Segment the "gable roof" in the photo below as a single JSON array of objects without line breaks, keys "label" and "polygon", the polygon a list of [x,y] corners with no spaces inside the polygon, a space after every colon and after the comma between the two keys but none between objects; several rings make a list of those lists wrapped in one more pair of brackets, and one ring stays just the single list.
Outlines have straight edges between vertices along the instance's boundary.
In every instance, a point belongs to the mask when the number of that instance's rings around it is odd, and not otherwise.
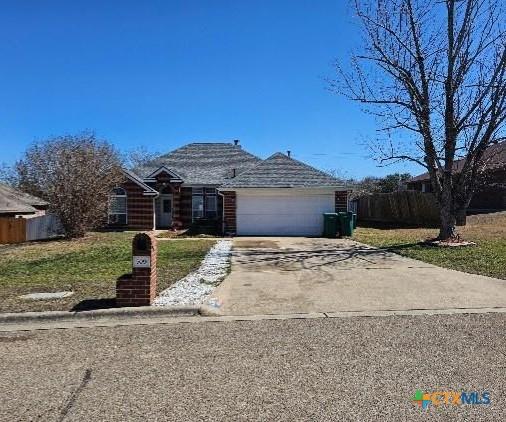
[{"label": "gable roof", "polygon": [[122,169],[122,170],[126,177],[139,186],[144,189],[143,195],[158,195],[158,192],[154,189],[149,186],[138,176],[134,173],[126,169]]},{"label": "gable roof", "polygon": [[37,211],[37,208],[43,208],[49,205],[47,202],[39,198],[26,193],[7,185],[0,183],[0,213],[8,213],[12,214],[17,213],[22,214],[29,213],[33,213]]},{"label": "gable roof", "polygon": [[[484,152],[482,161],[484,161],[485,169],[490,170],[498,169],[506,166],[506,141],[502,141],[495,144],[490,145]],[[426,181],[431,180],[428,172],[423,173],[410,179],[407,183]],[[453,167],[455,172],[460,172],[464,166],[465,160],[461,159],[455,161]]]},{"label": "gable roof", "polygon": [[153,172],[147,176],[144,180],[153,179],[159,174],[163,173],[163,172],[167,173],[170,177],[171,179],[169,180],[174,181],[182,181],[182,178],[177,174],[173,171],[169,169],[164,165],[163,165]]},{"label": "gable roof", "polygon": [[182,178],[185,184],[221,185],[227,178],[231,177],[233,170],[238,174],[250,168],[262,160],[261,159],[243,150],[241,146],[228,143],[190,143],[167,154],[163,155],[152,161],[139,172],[141,176],[147,178],[162,166],[164,166]]},{"label": "gable roof", "polygon": [[224,188],[273,188],[318,187],[342,187],[343,185],[341,181],[320,170],[278,152],[258,164],[252,168],[240,174],[235,178],[227,180],[222,186]]}]

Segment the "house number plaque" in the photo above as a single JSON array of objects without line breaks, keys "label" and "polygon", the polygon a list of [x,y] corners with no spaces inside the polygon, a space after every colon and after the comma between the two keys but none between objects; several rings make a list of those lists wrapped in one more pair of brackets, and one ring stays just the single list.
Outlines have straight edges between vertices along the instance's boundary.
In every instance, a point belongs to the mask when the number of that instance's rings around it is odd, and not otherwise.
[{"label": "house number plaque", "polygon": [[151,261],[149,256],[133,256],[133,268],[150,268],[151,266]]}]

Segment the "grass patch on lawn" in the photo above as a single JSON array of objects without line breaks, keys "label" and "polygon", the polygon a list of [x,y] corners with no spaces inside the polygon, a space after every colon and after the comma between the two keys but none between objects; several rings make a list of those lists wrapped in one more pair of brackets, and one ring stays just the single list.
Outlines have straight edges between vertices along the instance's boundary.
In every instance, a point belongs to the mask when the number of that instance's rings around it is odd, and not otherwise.
[{"label": "grass patch on lawn", "polygon": [[[115,285],[117,277],[131,271],[131,243],[134,233],[124,232],[122,233],[89,233],[84,239],[70,240],[61,240],[13,245],[0,245],[0,312],[60,310],[71,310],[85,300],[102,301],[110,306],[115,296]],[[211,240],[166,240],[158,242],[158,291],[162,290],[198,267],[207,252],[215,242]],[[74,295],[68,298],[48,301],[35,301],[19,299],[19,295],[35,292],[53,292],[67,290],[74,291]]]},{"label": "grass patch on lawn", "polygon": [[470,273],[480,274],[497,278],[506,279],[506,213],[472,216],[468,218],[468,225],[458,228],[459,232],[465,240],[476,242],[477,246],[454,248],[441,248],[424,246],[417,243],[437,236],[439,230],[432,228],[414,228],[360,227],[355,231],[354,240],[374,246],[386,248],[398,254],[436,265]]}]

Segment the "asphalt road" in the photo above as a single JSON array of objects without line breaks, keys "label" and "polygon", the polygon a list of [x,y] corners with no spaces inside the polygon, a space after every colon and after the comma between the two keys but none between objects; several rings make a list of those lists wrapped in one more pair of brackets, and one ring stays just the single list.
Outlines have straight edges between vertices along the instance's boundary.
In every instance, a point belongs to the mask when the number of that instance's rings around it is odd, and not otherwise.
[{"label": "asphalt road", "polygon": [[[346,421],[463,420],[504,421],[506,416],[506,313],[444,316],[405,316],[370,318],[352,318],[176,324],[0,333],[0,421],[41,420],[45,421],[220,420]],[[489,391],[491,405],[441,405],[423,410],[410,400],[417,389],[432,391]]]}]

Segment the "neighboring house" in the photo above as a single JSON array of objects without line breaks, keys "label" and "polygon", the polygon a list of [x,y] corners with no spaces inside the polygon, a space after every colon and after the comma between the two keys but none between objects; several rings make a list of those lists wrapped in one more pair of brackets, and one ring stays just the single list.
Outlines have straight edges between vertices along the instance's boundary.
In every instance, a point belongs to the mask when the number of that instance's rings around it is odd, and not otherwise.
[{"label": "neighboring house", "polygon": [[0,182],[0,217],[13,217],[22,216],[26,218],[37,216],[44,215],[49,205],[46,201],[23,192]]},{"label": "neighboring house", "polygon": [[0,244],[7,243],[18,243],[37,240],[53,238],[61,235],[63,231],[59,218],[55,214],[46,213],[49,203],[37,197],[28,194],[4,184],[0,183]]},{"label": "neighboring house", "polygon": [[[483,158],[484,162],[484,178],[481,185],[473,196],[469,208],[471,210],[502,210],[506,209],[506,140],[490,146],[486,151]],[[432,189],[428,173],[424,173],[411,179],[407,183],[408,189],[424,192],[431,193]],[[458,173],[462,168],[465,160],[457,160],[454,165],[455,171]]]},{"label": "neighboring house", "polygon": [[153,161],[137,174],[124,170],[125,182],[111,193],[109,223],[112,228],[144,230],[171,228],[185,228],[204,222],[215,222],[218,230],[226,234],[249,235],[303,235],[320,236],[323,230],[323,213],[347,209],[347,190],[338,179],[281,153],[277,153],[263,160],[243,150],[236,140],[232,143],[191,143]]}]

